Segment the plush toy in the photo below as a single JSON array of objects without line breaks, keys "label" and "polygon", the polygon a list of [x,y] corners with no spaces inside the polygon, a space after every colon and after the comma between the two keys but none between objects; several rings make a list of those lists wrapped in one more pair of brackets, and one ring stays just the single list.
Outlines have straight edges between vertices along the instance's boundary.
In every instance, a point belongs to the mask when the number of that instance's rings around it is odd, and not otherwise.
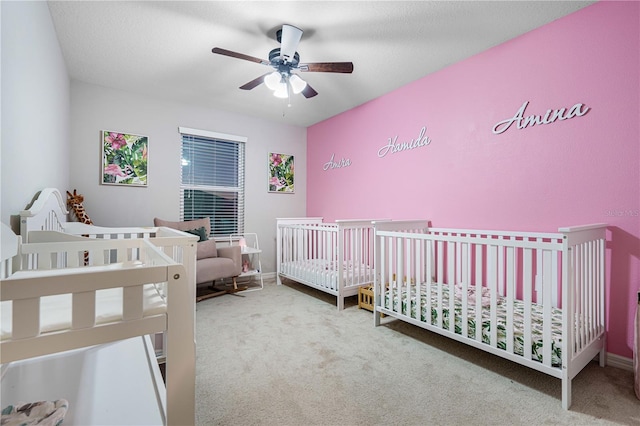
[{"label": "plush toy", "polygon": [[74,214],[78,221],[89,225],[93,225],[92,221],[86,212],[83,206],[84,197],[80,194],[78,194],[75,188],[72,195],[68,190],[67,193],[67,204],[72,210]]},{"label": "plush toy", "polygon": [[[83,206],[84,197],[80,194],[77,193],[75,188],[72,195],[68,190],[67,193],[67,206],[71,208],[75,216],[79,222],[89,225],[93,225],[92,221],[86,212]],[[83,255],[84,261],[84,266],[89,265],[89,252],[85,251]],[[89,235],[82,235],[87,237]]]}]

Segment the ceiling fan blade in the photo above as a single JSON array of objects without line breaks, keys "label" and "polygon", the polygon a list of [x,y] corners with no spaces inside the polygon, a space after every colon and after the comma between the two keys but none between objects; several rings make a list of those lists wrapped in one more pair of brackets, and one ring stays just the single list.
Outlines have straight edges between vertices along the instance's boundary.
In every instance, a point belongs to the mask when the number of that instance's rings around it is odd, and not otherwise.
[{"label": "ceiling fan blade", "polygon": [[352,73],[354,68],[352,62],[325,62],[323,63],[311,63],[301,64],[297,67],[300,71],[309,72],[322,72],[345,73]]},{"label": "ceiling fan blade", "polygon": [[307,83],[306,87],[301,92],[305,98],[310,98],[316,96],[318,93]]},{"label": "ceiling fan blade", "polygon": [[241,89],[246,90],[250,90],[256,87],[264,82],[264,78],[271,73],[267,73],[239,87]]},{"label": "ceiling fan blade", "polygon": [[236,52],[216,47],[215,46],[212,50],[213,53],[219,54],[231,57],[245,60],[262,64],[267,65],[271,64],[267,61],[262,59]]},{"label": "ceiling fan blade", "polygon": [[290,25],[284,24],[282,28],[281,39],[281,44],[280,55],[283,60],[289,63],[292,62],[303,32],[302,30],[296,27]]}]

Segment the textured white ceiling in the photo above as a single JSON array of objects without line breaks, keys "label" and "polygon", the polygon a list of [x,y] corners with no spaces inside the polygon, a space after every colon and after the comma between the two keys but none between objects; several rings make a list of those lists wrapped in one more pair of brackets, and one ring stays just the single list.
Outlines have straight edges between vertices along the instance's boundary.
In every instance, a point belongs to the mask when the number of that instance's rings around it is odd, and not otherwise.
[{"label": "textured white ceiling", "polygon": [[[406,84],[589,5],[594,1],[259,1],[140,1],[48,1],[62,50],[71,78],[90,83],[174,101],[235,112],[305,127],[355,107]],[[353,74],[321,73],[300,73],[320,95],[309,99],[297,94],[288,109],[285,101],[275,98],[263,84],[250,91],[239,90],[239,86],[269,71],[267,66],[211,53],[214,46],[266,59],[270,50],[279,46],[274,34],[285,22],[305,30],[298,48],[302,62],[353,61]]]}]

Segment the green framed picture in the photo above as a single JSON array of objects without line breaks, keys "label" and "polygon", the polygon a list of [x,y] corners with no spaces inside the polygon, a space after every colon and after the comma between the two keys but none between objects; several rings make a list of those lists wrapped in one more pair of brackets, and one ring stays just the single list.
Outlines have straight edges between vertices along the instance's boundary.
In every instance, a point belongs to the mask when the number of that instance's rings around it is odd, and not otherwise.
[{"label": "green framed picture", "polygon": [[269,153],[268,168],[269,172],[268,191],[275,193],[294,193],[294,156],[292,155],[277,153]]},{"label": "green framed picture", "polygon": [[107,185],[141,186],[146,188],[148,181],[147,177],[148,169],[148,137],[126,133],[102,130],[102,164],[101,183]]}]

